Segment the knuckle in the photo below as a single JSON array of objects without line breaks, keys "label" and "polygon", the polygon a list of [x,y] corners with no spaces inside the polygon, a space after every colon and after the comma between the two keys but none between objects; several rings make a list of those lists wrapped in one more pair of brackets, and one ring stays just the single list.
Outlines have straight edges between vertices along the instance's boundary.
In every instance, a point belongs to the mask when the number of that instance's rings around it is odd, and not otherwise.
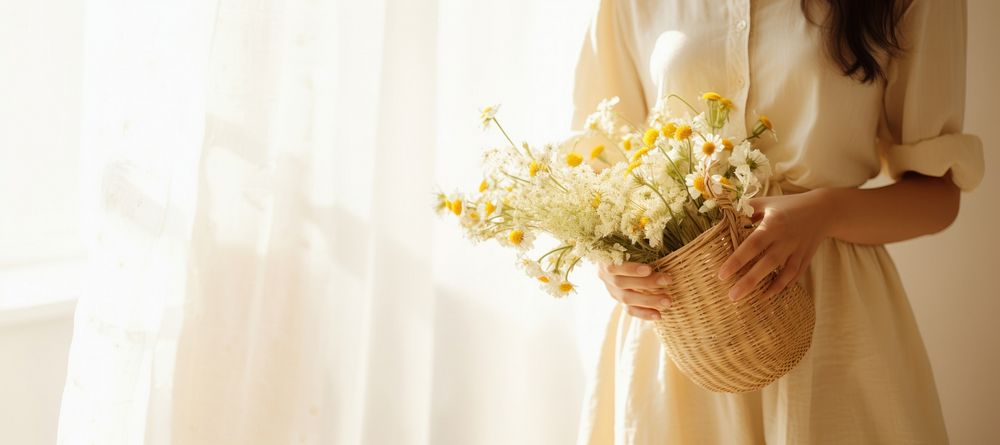
[{"label": "knuckle", "polygon": [[769,219],[768,224],[769,226],[778,228],[786,226],[788,223],[789,218],[788,214],[784,210],[778,209],[773,209],[769,214]]},{"label": "knuckle", "polygon": [[763,247],[763,236],[749,236],[740,247],[745,247],[744,252],[751,251],[760,251]]}]

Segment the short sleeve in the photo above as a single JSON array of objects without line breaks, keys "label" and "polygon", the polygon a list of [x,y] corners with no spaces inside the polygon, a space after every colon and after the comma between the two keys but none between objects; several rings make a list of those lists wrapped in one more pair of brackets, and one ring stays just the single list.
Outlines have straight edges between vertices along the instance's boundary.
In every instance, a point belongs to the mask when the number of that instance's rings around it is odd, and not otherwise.
[{"label": "short sleeve", "polygon": [[962,133],[964,116],[966,71],[966,0],[913,0],[901,17],[900,28],[904,52],[887,65],[887,81],[884,96],[885,113],[880,135],[889,139],[884,155],[888,173],[897,180],[904,172],[911,171],[930,176],[941,177],[951,170],[954,183],[963,190],[968,191],[978,186],[984,173],[984,162],[981,140],[976,136]]},{"label": "short sleeve", "polygon": [[573,115],[571,125],[572,130],[582,130],[588,115],[592,114],[601,100],[617,96],[621,100],[615,109],[632,122],[640,124],[645,121],[648,110],[642,84],[632,56],[632,36],[634,32],[628,12],[622,1],[614,0],[600,0],[597,11],[588,27],[575,69],[575,78],[573,92]]}]

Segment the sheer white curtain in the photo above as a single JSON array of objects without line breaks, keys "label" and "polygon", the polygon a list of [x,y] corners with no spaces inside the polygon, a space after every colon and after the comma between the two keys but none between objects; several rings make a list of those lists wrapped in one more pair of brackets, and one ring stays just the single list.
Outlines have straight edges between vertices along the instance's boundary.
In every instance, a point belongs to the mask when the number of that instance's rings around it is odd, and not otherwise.
[{"label": "sheer white curtain", "polygon": [[431,210],[434,186],[471,188],[479,183],[479,147],[500,140],[479,132],[476,108],[502,99],[506,127],[525,140],[556,139],[568,131],[573,67],[592,6],[573,1],[397,0],[365,1],[273,0],[184,0],[171,2],[92,0],[87,3],[83,118],[84,204],[91,267],[86,291],[78,306],[58,439],[63,444],[255,444],[445,444],[570,443],[575,436],[586,371],[610,301],[590,279],[571,300],[551,301],[513,267],[510,254],[496,246],[469,246],[452,221],[438,221]]}]

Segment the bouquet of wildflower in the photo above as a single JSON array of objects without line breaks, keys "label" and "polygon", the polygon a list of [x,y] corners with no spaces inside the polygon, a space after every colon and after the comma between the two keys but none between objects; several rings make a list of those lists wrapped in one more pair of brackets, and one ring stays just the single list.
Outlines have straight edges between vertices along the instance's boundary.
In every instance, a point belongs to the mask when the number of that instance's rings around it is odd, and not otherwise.
[{"label": "bouquet of wildflower", "polygon": [[[815,318],[814,300],[795,282],[778,294],[761,295],[774,276],[764,279],[749,297],[733,303],[727,295],[736,278],[719,279],[715,273],[747,234],[750,198],[765,190],[771,173],[769,162],[751,143],[772,130],[770,121],[762,115],[746,138],[726,127],[734,107],[730,101],[711,91],[702,96],[707,110],[700,112],[680,97],[670,96],[659,101],[642,129],[615,111],[617,97],[602,101],[586,122],[584,132],[559,144],[536,146],[514,143],[496,118],[497,106],[481,110],[484,128],[494,123],[510,144],[485,151],[485,177],[476,193],[438,194],[438,211],[457,214],[467,235],[474,240],[495,239],[519,252],[519,263],[553,295],[562,296],[575,290],[569,276],[581,259],[619,264],[625,260],[648,263],[656,270],[668,270],[674,279],[668,286],[671,304],[654,326],[675,365],[698,385],[713,391],[742,392],[759,389],[792,370],[810,347]],[[679,118],[666,113],[665,101],[674,98],[693,112]],[[548,238],[550,246],[534,248]]]},{"label": "bouquet of wildflower", "polygon": [[[552,295],[563,296],[575,290],[569,275],[581,259],[618,264],[624,261],[652,263],[689,243],[724,218],[719,208],[720,199],[732,204],[739,213],[749,216],[754,212],[747,202],[766,186],[771,170],[767,158],[751,144],[773,128],[766,116],[760,116],[750,135],[744,137],[726,128],[734,103],[711,91],[701,96],[706,109],[700,112],[681,97],[670,95],[658,101],[645,127],[639,127],[614,110],[619,98],[604,99],[586,122],[584,131],[558,144],[534,145],[514,142],[496,117],[499,106],[484,107],[481,116],[484,129],[494,124],[509,144],[484,151],[485,176],[476,193],[438,194],[437,211],[456,215],[469,238],[477,241],[493,239],[518,251],[518,263]],[[665,103],[673,98],[687,106],[691,112],[682,117],[670,116]],[[544,238],[554,239],[552,245],[536,250],[535,242]],[[586,141],[602,141],[591,146],[580,146]]]}]

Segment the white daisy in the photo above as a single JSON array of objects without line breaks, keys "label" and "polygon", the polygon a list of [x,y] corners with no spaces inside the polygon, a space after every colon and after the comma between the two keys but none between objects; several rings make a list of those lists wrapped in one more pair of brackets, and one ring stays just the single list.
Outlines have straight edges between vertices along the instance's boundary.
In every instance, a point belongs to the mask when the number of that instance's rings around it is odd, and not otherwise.
[{"label": "white daisy", "polygon": [[498,104],[487,106],[480,110],[480,118],[482,123],[483,129],[486,129],[489,125],[491,121],[495,119],[495,116],[501,106]]},{"label": "white daisy", "polygon": [[766,180],[771,174],[771,167],[767,158],[758,150],[751,147],[749,143],[745,142],[734,148],[733,152],[729,159],[729,164],[737,168],[742,166],[746,166],[762,181]]}]

